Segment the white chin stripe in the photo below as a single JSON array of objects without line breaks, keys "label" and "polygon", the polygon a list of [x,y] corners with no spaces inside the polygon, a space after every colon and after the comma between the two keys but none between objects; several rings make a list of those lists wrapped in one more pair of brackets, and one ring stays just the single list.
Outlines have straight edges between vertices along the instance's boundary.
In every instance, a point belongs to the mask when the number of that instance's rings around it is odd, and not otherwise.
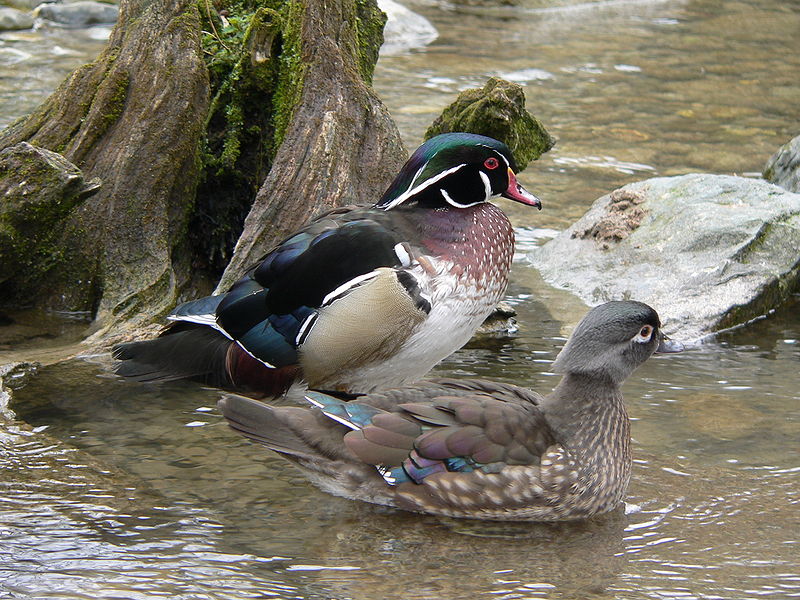
[{"label": "white chin stripe", "polygon": [[446,190],[440,187],[440,192],[441,194],[448,204],[457,208],[465,208],[469,207],[474,206],[485,201],[481,200],[465,204],[459,203],[453,200],[446,191]]},{"label": "white chin stripe", "polygon": [[479,169],[479,174],[484,184],[485,194],[484,201],[487,203],[492,196],[492,192],[491,183],[489,177],[486,173]]}]

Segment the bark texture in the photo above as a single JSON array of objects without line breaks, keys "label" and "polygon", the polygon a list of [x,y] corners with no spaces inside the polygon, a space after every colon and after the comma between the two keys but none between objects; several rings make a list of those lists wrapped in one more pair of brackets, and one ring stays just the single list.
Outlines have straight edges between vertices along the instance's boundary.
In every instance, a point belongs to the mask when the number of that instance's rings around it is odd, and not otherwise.
[{"label": "bark texture", "polygon": [[63,226],[46,239],[52,251],[36,269],[37,277],[14,278],[13,296],[37,307],[90,313],[98,330],[134,328],[160,318],[180,300],[210,292],[211,286],[198,283],[198,273],[216,281],[239,239],[234,256],[220,285],[225,287],[274,243],[304,223],[314,213],[346,203],[375,202],[407,156],[395,124],[369,85],[380,47],[385,17],[372,0],[121,0],[119,20],[106,49],[96,61],[75,71],[41,107],[0,134],[0,150],[25,143],[61,154],[85,180],[102,182],[96,194],[58,205]]},{"label": "bark texture", "polygon": [[200,48],[198,11],[191,0],[160,1],[134,0],[121,3],[119,20],[107,47],[98,60],[75,71],[34,114],[13,124],[0,137],[0,149],[25,141],[59,153],[79,168],[87,179],[100,178],[103,186],[95,195],[76,206],[68,216],[58,242],[61,257],[33,289],[24,290],[38,307],[90,311],[102,325],[125,319],[145,320],[171,307],[186,276],[188,257],[183,247],[186,228],[199,171],[197,150],[208,108],[208,79]]},{"label": "bark texture", "polygon": [[396,126],[381,101],[369,86],[381,41],[384,18],[372,0],[307,0],[299,3],[299,66],[292,89],[284,88],[286,94],[295,93],[296,101],[289,104],[291,113],[273,162],[273,166],[259,190],[232,258],[218,286],[218,291],[225,290],[252,264],[275,244],[306,222],[312,215],[333,207],[351,203],[372,203],[378,199],[408,156]]}]

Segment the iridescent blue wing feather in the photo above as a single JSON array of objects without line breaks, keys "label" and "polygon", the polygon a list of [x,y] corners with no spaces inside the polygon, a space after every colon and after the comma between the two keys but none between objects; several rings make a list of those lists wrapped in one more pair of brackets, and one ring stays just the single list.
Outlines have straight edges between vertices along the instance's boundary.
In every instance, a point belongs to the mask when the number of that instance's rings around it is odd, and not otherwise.
[{"label": "iridescent blue wing feather", "polygon": [[370,424],[375,416],[385,412],[369,405],[360,404],[356,402],[348,402],[321,392],[309,391],[306,395],[306,399],[321,410],[326,415],[330,418],[345,425],[351,429],[358,430]]},{"label": "iridescent blue wing feather", "polygon": [[280,244],[231,288],[218,303],[216,310],[216,324],[226,335],[235,340],[252,356],[270,366],[278,367],[294,364],[298,361],[297,348],[302,340],[301,333],[304,323],[313,316],[329,294],[353,279],[380,267],[398,266],[401,262],[395,251],[398,235],[374,220],[359,217],[355,211],[351,219],[341,222],[328,219],[315,223]]}]

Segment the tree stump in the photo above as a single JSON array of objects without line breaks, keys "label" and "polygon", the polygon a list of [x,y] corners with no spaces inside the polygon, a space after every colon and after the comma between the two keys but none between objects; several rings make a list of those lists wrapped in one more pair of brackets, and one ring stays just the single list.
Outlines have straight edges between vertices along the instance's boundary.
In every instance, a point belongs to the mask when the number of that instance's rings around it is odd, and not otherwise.
[{"label": "tree stump", "polygon": [[[25,142],[60,153],[88,178],[102,180],[100,191],[68,210],[63,229],[52,243],[54,264],[43,276],[14,290],[14,296],[28,298],[35,307],[90,312],[99,330],[146,324],[165,314],[180,298],[210,291],[197,288],[196,274],[211,263],[207,233],[226,232],[213,240],[225,258],[242,228],[240,215],[249,212],[241,239],[221,285],[229,283],[266,249],[323,208],[376,201],[406,157],[396,126],[369,85],[382,40],[384,17],[373,0],[252,0],[245,2],[174,0],[121,0],[119,20],[103,53],[96,61],[75,71],[32,115],[13,124],[0,135],[0,150]],[[209,68],[216,56],[204,61],[205,41],[219,39],[219,53],[232,56],[223,73]],[[247,21],[247,32],[235,46],[223,40],[227,29]],[[247,15],[221,14],[227,4]],[[203,31],[202,18],[214,32]]]},{"label": "tree stump", "polygon": [[168,309],[175,302],[189,270],[184,237],[199,173],[198,148],[208,107],[208,79],[199,44],[199,17],[192,0],[160,1],[132,0],[121,3],[119,20],[104,51],[96,61],[76,70],[32,115],[13,124],[0,136],[0,149],[23,141],[60,153],[90,178],[99,178],[103,184],[98,193],[76,206],[66,218],[63,233],[55,243],[59,261],[42,279],[18,294],[26,294],[37,307],[90,312],[101,325],[127,319],[146,320]]},{"label": "tree stump", "polygon": [[302,225],[314,214],[340,205],[372,203],[377,201],[407,157],[397,127],[385,107],[369,85],[381,42],[384,18],[373,2],[343,0],[321,3],[310,0],[304,4],[299,34],[301,41],[299,63],[302,67],[296,91],[298,98],[271,169],[257,195],[232,259],[218,286],[217,291],[225,290],[276,243]]}]

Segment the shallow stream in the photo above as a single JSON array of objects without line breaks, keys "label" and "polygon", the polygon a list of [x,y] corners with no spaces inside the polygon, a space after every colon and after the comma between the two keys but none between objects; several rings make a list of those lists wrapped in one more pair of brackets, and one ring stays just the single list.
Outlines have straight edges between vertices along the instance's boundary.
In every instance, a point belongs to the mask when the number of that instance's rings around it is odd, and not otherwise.
[{"label": "shallow stream", "polygon": [[[800,299],[760,321],[679,355],[656,357],[635,373],[624,389],[633,425],[635,468],[626,510],[590,522],[558,525],[472,523],[418,516],[346,501],[320,492],[287,464],[232,433],[214,409],[219,393],[188,383],[151,386],[123,381],[108,373],[109,357],[95,356],[48,366],[15,394],[16,420],[0,420],[0,598],[352,599],[559,598],[579,600],[800,598]],[[595,2],[521,0],[517,6],[465,7],[428,0],[409,5],[434,23],[440,35],[427,49],[380,59],[374,84],[398,121],[408,146],[415,147],[428,124],[462,89],[480,85],[497,74],[525,84],[529,107],[558,139],[558,146],[522,174],[524,184],[544,199],[541,213],[503,202],[518,231],[518,255],[509,292],[521,328],[516,335],[477,339],[441,365],[437,373],[512,381],[547,393],[556,381],[548,366],[585,309],[577,300],[542,283],[525,259],[525,252],[574,221],[598,197],[632,180],[698,171],[755,175],[774,151],[800,131],[800,3],[775,0],[602,0]],[[68,68],[91,58],[101,45],[83,32],[55,29],[41,33],[0,35],[0,125],[32,109],[57,84]],[[32,354],[66,353],[85,325],[52,316],[45,334],[41,316],[21,314],[12,325],[0,326],[0,364]]]}]

